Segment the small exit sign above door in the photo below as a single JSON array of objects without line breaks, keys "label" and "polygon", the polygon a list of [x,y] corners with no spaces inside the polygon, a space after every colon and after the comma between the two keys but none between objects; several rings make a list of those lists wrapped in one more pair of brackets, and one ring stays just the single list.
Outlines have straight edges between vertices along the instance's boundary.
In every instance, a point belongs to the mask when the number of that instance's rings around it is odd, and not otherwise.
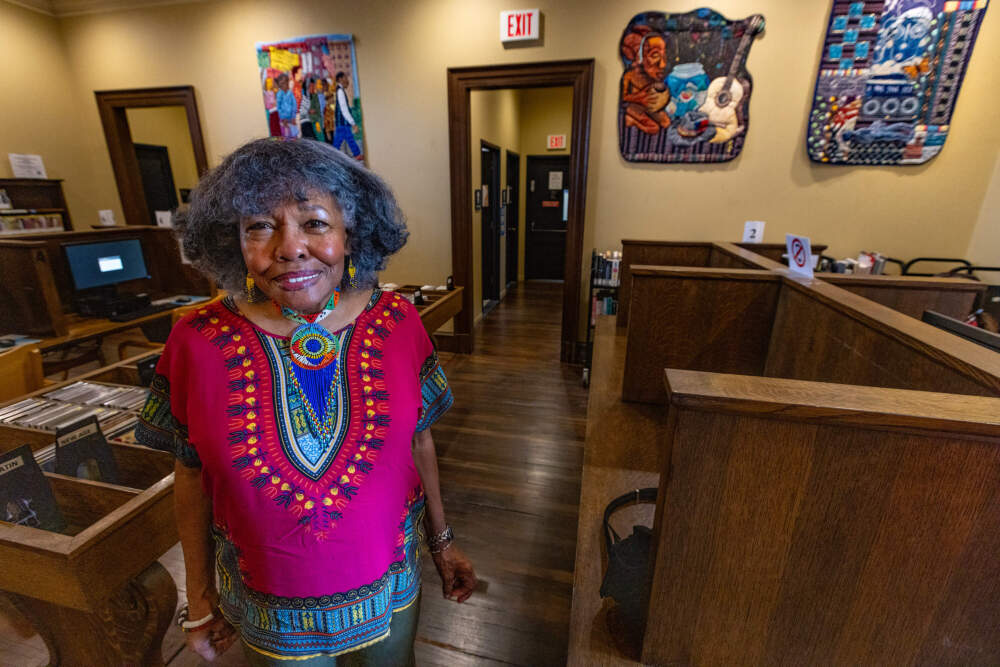
[{"label": "small exit sign above door", "polygon": [[530,40],[538,40],[540,35],[540,9],[527,9],[525,10],[510,10],[500,12],[500,36],[501,42],[523,41]]},{"label": "small exit sign above door", "polygon": [[565,149],[566,145],[566,135],[547,135],[547,150],[558,150]]}]

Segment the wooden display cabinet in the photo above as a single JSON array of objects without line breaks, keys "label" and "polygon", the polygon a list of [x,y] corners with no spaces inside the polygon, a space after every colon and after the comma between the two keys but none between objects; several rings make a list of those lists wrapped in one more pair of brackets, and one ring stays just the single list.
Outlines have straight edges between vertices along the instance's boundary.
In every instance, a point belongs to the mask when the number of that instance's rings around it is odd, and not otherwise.
[{"label": "wooden display cabinet", "polygon": [[[6,597],[26,616],[45,641],[50,654],[50,664],[85,665],[162,664],[162,641],[177,606],[177,591],[171,576],[156,560],[178,541],[173,514],[173,455],[112,440],[110,444],[119,470],[119,484],[109,484],[45,472],[68,527],[62,534],[0,522],[0,587]],[[135,362],[145,354],[27,395],[36,397],[77,381],[105,382],[110,379],[138,385]],[[53,433],[8,424],[0,426],[0,450],[7,451],[26,443],[36,451],[54,442]]]}]

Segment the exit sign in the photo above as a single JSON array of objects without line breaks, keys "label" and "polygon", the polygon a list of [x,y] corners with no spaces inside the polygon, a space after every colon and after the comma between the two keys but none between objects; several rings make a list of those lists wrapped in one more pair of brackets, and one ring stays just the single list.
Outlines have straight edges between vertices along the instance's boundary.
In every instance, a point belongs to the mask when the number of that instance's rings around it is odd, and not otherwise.
[{"label": "exit sign", "polygon": [[501,42],[532,40],[539,40],[540,28],[540,9],[530,9],[528,10],[517,10],[501,11],[500,16],[500,36]]},{"label": "exit sign", "polygon": [[566,145],[566,135],[547,135],[547,149],[552,150],[558,150],[565,149]]}]

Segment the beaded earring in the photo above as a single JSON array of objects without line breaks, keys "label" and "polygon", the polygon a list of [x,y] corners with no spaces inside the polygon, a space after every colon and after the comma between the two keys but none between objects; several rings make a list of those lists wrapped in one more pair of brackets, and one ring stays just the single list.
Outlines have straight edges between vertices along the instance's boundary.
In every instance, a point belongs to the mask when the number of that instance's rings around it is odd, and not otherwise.
[{"label": "beaded earring", "polygon": [[357,271],[352,259],[348,254],[347,259],[348,283],[351,288],[355,288],[359,287],[359,283],[356,276]]},{"label": "beaded earring", "polygon": [[255,281],[248,272],[245,283],[246,297],[248,303],[255,303],[257,300],[255,294]]}]

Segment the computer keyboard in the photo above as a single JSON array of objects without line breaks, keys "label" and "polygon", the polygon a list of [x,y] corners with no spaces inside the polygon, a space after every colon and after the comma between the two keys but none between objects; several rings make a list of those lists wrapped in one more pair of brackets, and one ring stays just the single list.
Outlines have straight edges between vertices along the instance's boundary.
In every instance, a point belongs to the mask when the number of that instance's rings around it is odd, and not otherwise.
[{"label": "computer keyboard", "polygon": [[114,322],[125,322],[173,309],[177,305],[172,303],[165,303],[146,306],[140,309],[112,316],[109,319]]}]

